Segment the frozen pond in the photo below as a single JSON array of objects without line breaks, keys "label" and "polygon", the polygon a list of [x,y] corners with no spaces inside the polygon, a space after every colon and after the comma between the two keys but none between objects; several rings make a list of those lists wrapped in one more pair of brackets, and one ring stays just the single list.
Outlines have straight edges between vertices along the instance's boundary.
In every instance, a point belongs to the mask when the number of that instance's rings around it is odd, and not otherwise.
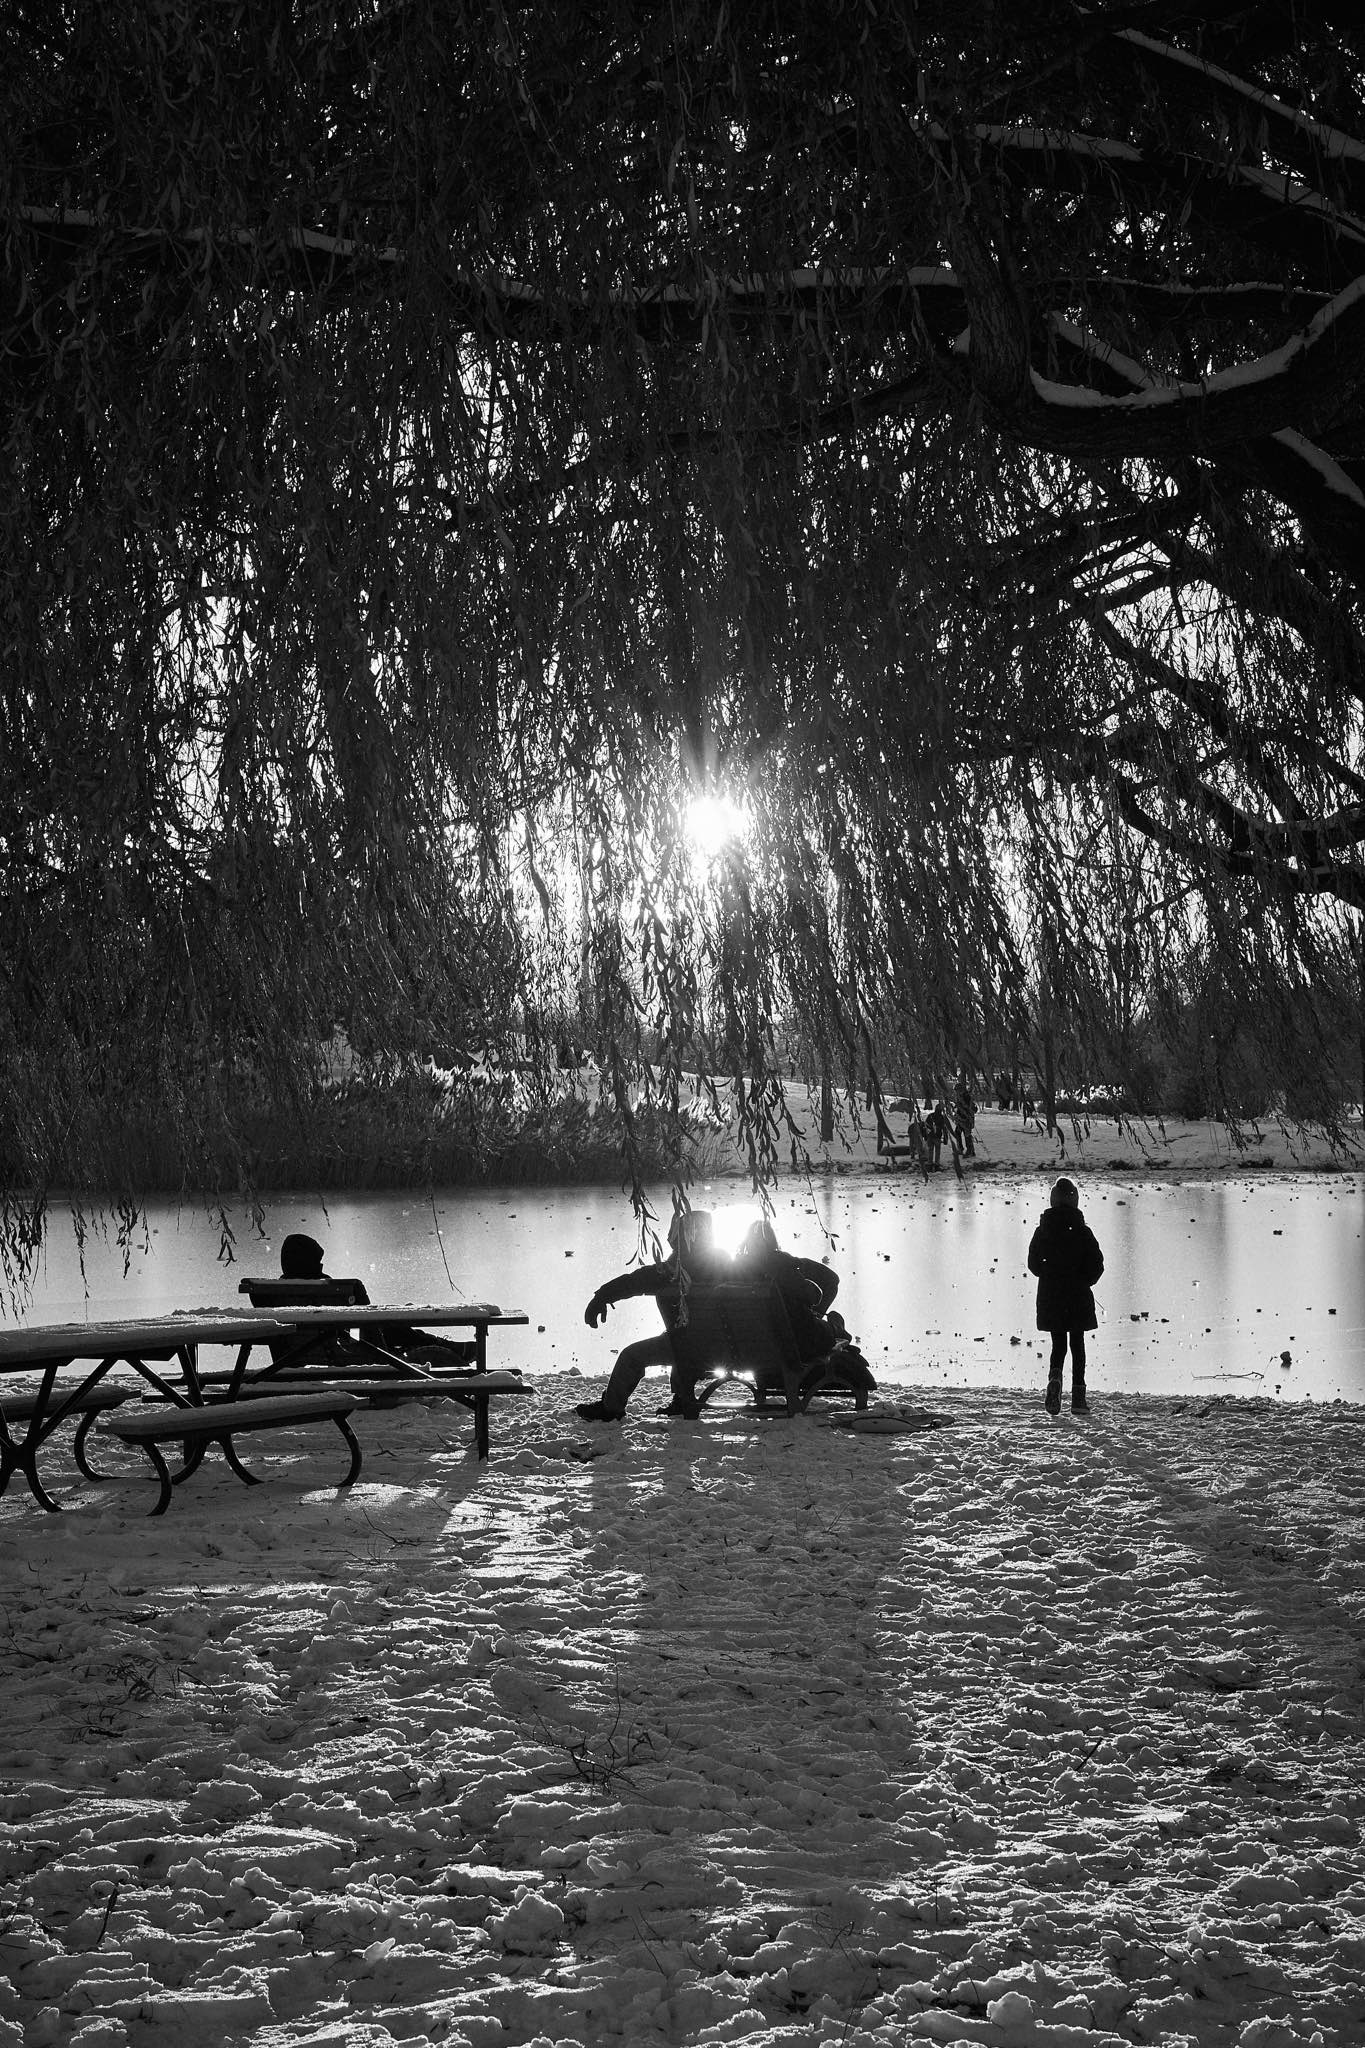
[{"label": "frozen pond", "polygon": [[[264,1241],[235,1213],[236,1264],[220,1264],[217,1225],[193,1206],[156,1205],[125,1277],[118,1248],[97,1234],[86,1239],[83,1275],[72,1229],[58,1212],[27,1313],[33,1320],[68,1320],[206,1305],[237,1306],[240,1275],[276,1273],[280,1238],[303,1229],[325,1244],[329,1272],[361,1275],[374,1300],[493,1300],[528,1312],[528,1329],[492,1333],[491,1361],[530,1370],[579,1366],[590,1378],[606,1372],[617,1346],[659,1328],[649,1300],[624,1303],[596,1333],[584,1328],[582,1310],[596,1283],[630,1264],[637,1239],[627,1200],[611,1189],[522,1189],[365,1194],[329,1200],[283,1195],[268,1202]],[[1098,1293],[1102,1326],[1091,1342],[1091,1388],[1365,1401],[1365,1177],[1344,1173],[1177,1183],[1086,1176],[1082,1202],[1107,1258]],[[904,1174],[831,1177],[801,1190],[780,1189],[774,1218],[786,1247],[829,1259],[844,1278],[838,1305],[881,1378],[930,1384],[1042,1386],[1045,1342],[1033,1328],[1033,1286],[1024,1267],[1029,1236],[1048,1197],[1045,1179],[923,1180]],[[742,1182],[724,1181],[695,1195],[736,1227],[754,1213]]]}]

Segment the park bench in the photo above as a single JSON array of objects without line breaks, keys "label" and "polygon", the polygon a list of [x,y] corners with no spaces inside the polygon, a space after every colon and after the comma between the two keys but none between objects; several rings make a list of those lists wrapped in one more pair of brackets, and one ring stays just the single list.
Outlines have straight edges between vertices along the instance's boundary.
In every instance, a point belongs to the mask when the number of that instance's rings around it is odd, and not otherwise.
[{"label": "park bench", "polygon": [[802,1360],[781,1291],[770,1281],[693,1283],[682,1302],[670,1296],[660,1300],[679,1378],[691,1387],[690,1409],[697,1414],[728,1380],[747,1383],[760,1413],[781,1404],[786,1414],[804,1412],[813,1397],[824,1394],[853,1400],[858,1408],[866,1407],[868,1391],[861,1374],[840,1369],[838,1346],[820,1360]]},{"label": "park bench", "polygon": [[917,1164],[922,1163],[925,1156],[925,1142],[918,1124],[912,1114],[908,1123],[906,1142],[897,1142],[879,1103],[876,1107],[876,1149],[878,1157],[894,1163],[902,1159],[907,1159]]},{"label": "park bench", "polygon": [[[339,1483],[342,1488],[353,1484],[361,1469],[361,1449],[347,1418],[359,1403],[356,1394],[339,1390],[237,1401],[209,1402],[201,1406],[164,1405],[115,1416],[101,1425],[101,1430],[145,1451],[161,1481],[159,1497],[150,1514],[165,1514],[174,1490],[197,1470],[210,1444],[217,1444],[232,1471],[246,1484],[262,1483],[241,1464],[234,1447],[235,1435],[333,1421],[351,1451],[350,1469]],[[183,1444],[183,1468],[172,1475],[161,1449],[163,1443]]]},{"label": "park bench", "polygon": [[[331,1390],[347,1394],[371,1407],[395,1406],[401,1403],[434,1399],[453,1403],[473,1412],[475,1448],[479,1461],[488,1458],[490,1446],[489,1412],[491,1399],[505,1395],[527,1395],[533,1391],[518,1373],[510,1371],[405,1377],[395,1373],[376,1374],[373,1369],[343,1367],[329,1370],[316,1368],[292,1377],[284,1375],[249,1382],[252,1399],[267,1400]],[[211,1402],[223,1379],[210,1375],[205,1380],[206,1396]]]}]

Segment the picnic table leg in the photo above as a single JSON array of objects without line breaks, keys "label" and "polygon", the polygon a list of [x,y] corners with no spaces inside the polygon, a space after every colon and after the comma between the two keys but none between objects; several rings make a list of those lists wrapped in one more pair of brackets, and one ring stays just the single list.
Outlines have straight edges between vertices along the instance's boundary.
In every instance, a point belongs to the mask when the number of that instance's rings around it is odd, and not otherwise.
[{"label": "picnic table leg", "polygon": [[73,1457],[78,1469],[88,1481],[101,1483],[110,1476],[97,1470],[90,1465],[86,1452],[86,1442],[99,1411],[91,1409],[82,1415],[74,1437],[72,1448]]},{"label": "picnic table leg", "polygon": [[0,1496],[5,1492],[12,1472],[21,1472],[27,1481],[31,1494],[47,1512],[60,1512],[60,1504],[46,1492],[38,1475],[37,1453],[45,1437],[40,1428],[42,1417],[50,1402],[58,1363],[54,1361],[44,1372],[36,1413],[29,1421],[24,1437],[16,1443],[4,1421],[0,1419]]},{"label": "picnic table leg", "polygon": [[239,1346],[237,1356],[224,1398],[228,1400],[234,1400],[238,1398],[246,1367],[252,1347],[252,1341],[248,1339]]},{"label": "picnic table leg", "polygon": [[226,1433],[211,1440],[219,1445],[230,1468],[243,1482],[250,1485],[262,1483],[258,1475],[251,1474],[241,1463],[236,1453],[231,1434]]},{"label": "picnic table leg", "polygon": [[[173,1480],[165,1459],[158,1445],[150,1440],[144,1440],[141,1446],[151,1460],[160,1482],[160,1490],[157,1502],[149,1512],[152,1516],[163,1515],[167,1510],[173,1496]],[[179,1478],[186,1476],[183,1472],[175,1476]],[[187,1466],[186,1471],[194,1468]]]},{"label": "picnic table leg", "polygon": [[362,1457],[361,1446],[346,1416],[335,1416],[334,1419],[351,1452],[351,1460],[349,1470],[339,1483],[339,1490],[348,1487],[360,1476]]},{"label": "picnic table leg", "polygon": [[28,1484],[31,1493],[41,1507],[50,1512],[60,1512],[60,1504],[47,1493],[38,1475],[36,1459],[39,1445],[33,1441],[31,1428],[23,1441],[15,1443],[6,1430],[0,1429],[0,1496],[6,1491],[11,1475],[16,1471],[22,1473]]},{"label": "picnic table leg", "polygon": [[486,1460],[489,1454],[489,1398],[487,1394],[480,1394],[475,1396],[474,1408],[475,1412],[475,1436],[477,1459]]},{"label": "picnic table leg", "polygon": [[[194,1473],[202,1462],[205,1454],[206,1440],[202,1437],[183,1439],[181,1445],[183,1464],[175,1474],[170,1476],[169,1483],[177,1485]],[[164,1460],[158,1449],[155,1456],[158,1467],[164,1466]],[[150,1439],[146,1448],[151,1449]]]},{"label": "picnic table leg", "polygon": [[190,1342],[182,1345],[177,1354],[180,1362],[191,1404],[198,1406],[203,1404],[203,1393],[198,1374],[197,1352],[198,1348],[197,1343]]}]

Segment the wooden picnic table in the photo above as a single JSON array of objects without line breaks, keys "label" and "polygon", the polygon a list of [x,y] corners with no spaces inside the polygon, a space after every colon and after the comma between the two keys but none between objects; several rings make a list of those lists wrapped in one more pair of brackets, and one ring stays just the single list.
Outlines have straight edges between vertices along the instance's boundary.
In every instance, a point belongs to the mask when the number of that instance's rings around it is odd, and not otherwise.
[{"label": "wooden picnic table", "polygon": [[[182,1407],[231,1404],[278,1379],[291,1381],[290,1394],[306,1392],[301,1380],[344,1390],[347,1373],[307,1363],[321,1330],[372,1330],[381,1325],[465,1327],[475,1332],[475,1369],[466,1373],[438,1372],[387,1351],[370,1336],[366,1348],[365,1377],[381,1373],[394,1384],[450,1399],[473,1412],[477,1455],[482,1461],[489,1453],[489,1402],[496,1395],[530,1392],[518,1374],[487,1371],[488,1327],[526,1325],[527,1315],[490,1304],[390,1304],[289,1307],[286,1312],[251,1309],[180,1311],[160,1317],[0,1330],[0,1496],[16,1471],[24,1476],[35,1499],[50,1512],[59,1509],[38,1475],[38,1453],[64,1420],[110,1398],[95,1391],[117,1365],[128,1365],[166,1401]],[[199,1348],[204,1344],[232,1347],[238,1354],[224,1384],[200,1371]],[[36,1394],[28,1384],[5,1408],[4,1379],[14,1375],[41,1376]],[[248,1371],[252,1349],[270,1345],[270,1362]],[[62,1370],[81,1363],[88,1368],[73,1382],[58,1379]],[[157,1369],[175,1362],[179,1382]],[[95,1478],[81,1453],[76,1459],[82,1472]]]},{"label": "wooden picnic table", "polygon": [[[0,1496],[15,1471],[23,1474],[36,1501],[50,1512],[59,1508],[41,1483],[37,1462],[40,1449],[70,1414],[79,1414],[101,1381],[119,1364],[128,1366],[168,1401],[180,1406],[202,1406],[204,1396],[198,1358],[201,1344],[236,1347],[238,1372],[243,1371],[253,1345],[290,1335],[288,1326],[271,1318],[242,1312],[200,1311],[159,1317],[57,1325],[33,1325],[0,1332]],[[38,1392],[16,1390],[6,1414],[5,1380],[39,1375]],[[88,1367],[75,1383],[59,1380],[58,1374],[75,1364]],[[158,1368],[173,1363],[179,1368],[179,1385]],[[22,1435],[16,1433],[20,1422],[28,1423]]]}]

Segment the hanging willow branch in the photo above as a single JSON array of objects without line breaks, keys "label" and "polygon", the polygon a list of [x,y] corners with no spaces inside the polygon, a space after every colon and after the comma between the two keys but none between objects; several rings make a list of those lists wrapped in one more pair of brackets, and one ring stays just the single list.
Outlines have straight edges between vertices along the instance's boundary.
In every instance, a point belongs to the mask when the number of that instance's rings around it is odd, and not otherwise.
[{"label": "hanging willow branch", "polygon": [[[97,1185],[128,1105],[177,1119],[189,1175],[253,1172],[241,1103],[269,1099],[307,1118],[319,1044],[338,1022],[365,1047],[486,1044],[555,1014],[597,1042],[631,1140],[642,1075],[671,1102],[696,1066],[741,1077],[758,1174],[771,1170],[779,1050],[841,1077],[898,1058],[937,1072],[1063,1016],[1083,1056],[1123,1064],[1141,1022],[1224,1001],[1278,1058],[1310,998],[1352,1006],[1351,919],[1365,901],[1360,743],[1365,545],[1365,133],[1360,30],[1346,8],[1023,5],[456,5],[444,0],[201,8],[183,0],[135,0],[119,9],[11,7],[0,27],[0,849],[0,1164],[11,1181]],[[749,836],[709,870],[688,851],[680,819],[707,789],[743,803]]]}]

